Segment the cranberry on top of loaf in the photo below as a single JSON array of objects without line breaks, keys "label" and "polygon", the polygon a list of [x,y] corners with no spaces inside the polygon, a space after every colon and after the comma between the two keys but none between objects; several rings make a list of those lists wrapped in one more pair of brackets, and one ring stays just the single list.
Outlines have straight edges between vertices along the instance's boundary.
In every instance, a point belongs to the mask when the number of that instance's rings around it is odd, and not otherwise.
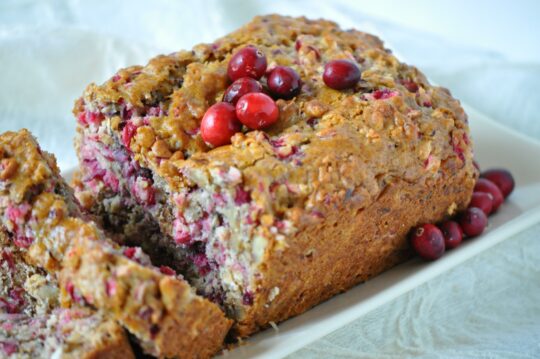
[{"label": "cranberry on top of loaf", "polygon": [[[452,98],[446,89],[432,86],[416,68],[401,63],[386,49],[378,38],[356,30],[342,31],[334,22],[272,15],[256,18],[244,27],[213,43],[195,46],[192,51],[182,51],[154,58],[145,66],[135,66],[120,70],[102,86],[90,85],[75,106],[74,112],[85,131],[96,132],[103,121],[107,121],[108,136],[118,136],[142,166],[153,168],[175,188],[182,185],[181,168],[191,166],[193,162],[184,162],[195,154],[205,161],[220,161],[225,157],[252,155],[264,151],[266,158],[273,157],[277,166],[293,169],[303,163],[309,168],[323,160],[317,152],[321,149],[336,146],[347,158],[348,142],[353,141],[366,168],[362,171],[368,177],[375,177],[379,169],[392,168],[392,176],[403,175],[412,181],[428,173],[436,173],[442,159],[456,157],[456,166],[461,167],[471,156],[466,116],[458,101]],[[302,87],[297,96],[289,100],[279,99],[280,118],[276,124],[265,131],[266,135],[256,131],[234,137],[232,146],[211,151],[200,136],[200,122],[207,109],[213,104],[220,101],[231,82],[227,74],[227,68],[233,54],[247,45],[254,45],[267,57],[268,71],[278,66],[289,66],[301,76]],[[334,60],[347,60],[357,65],[361,72],[361,80],[350,90],[333,90],[323,80],[325,65]],[[365,183],[366,191],[371,192],[372,184]],[[318,188],[310,188],[308,192],[313,196]],[[340,187],[347,191],[352,183]],[[332,130],[337,124],[342,128],[336,131]]]},{"label": "cranberry on top of loaf", "polygon": [[[189,278],[200,292],[222,304],[239,323],[242,336],[273,320],[280,321],[396,263],[397,254],[406,251],[405,232],[420,221],[435,221],[466,206],[477,174],[472,164],[472,147],[465,112],[447,90],[430,84],[417,69],[400,62],[376,37],[354,30],[342,31],[334,22],[272,15],[257,18],[242,28],[210,44],[197,45],[192,49],[154,58],[144,67],[136,66],[121,70],[102,86],[90,85],[73,110],[79,122],[77,144],[82,174],[80,197],[87,206],[100,207],[100,215],[114,217],[127,207],[149,214],[169,238],[159,242],[179,261],[189,261],[197,273]],[[204,142],[199,127],[209,108],[224,99],[237,100],[228,90],[239,71],[227,71],[236,54],[252,46],[265,56],[268,71],[260,80],[262,91],[275,95],[279,118],[271,125],[255,131],[248,125],[230,138],[231,144],[212,148]],[[280,66],[292,69],[299,77],[300,88],[287,91],[276,86],[270,74]],[[329,272],[322,286],[312,279],[325,268]],[[250,97],[262,97],[256,83],[237,85],[252,88]],[[384,211],[367,221],[363,216],[371,211]],[[387,215],[402,216],[399,223],[383,218]],[[360,236],[370,243],[353,247]],[[329,270],[327,262],[341,261]],[[284,287],[286,277],[295,283]],[[336,246],[326,249],[329,238]]]}]

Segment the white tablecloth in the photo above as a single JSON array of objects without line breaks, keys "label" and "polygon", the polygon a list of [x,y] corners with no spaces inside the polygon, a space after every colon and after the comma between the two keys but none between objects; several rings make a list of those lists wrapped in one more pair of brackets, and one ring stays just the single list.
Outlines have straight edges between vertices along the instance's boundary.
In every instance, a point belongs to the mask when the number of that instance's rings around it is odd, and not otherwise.
[{"label": "white tablecloth", "polygon": [[[454,95],[501,122],[540,140],[540,117],[536,109],[540,101],[540,56],[530,56],[528,62],[509,61],[512,57],[497,51],[478,50],[479,46],[464,46],[423,32],[406,29],[365,16],[362,12],[362,2],[342,0],[333,2],[289,1],[160,1],[45,1],[1,0],[0,8],[0,131],[28,128],[37,135],[44,148],[57,154],[61,168],[67,169],[77,164],[72,145],[75,123],[70,113],[73,101],[90,81],[100,83],[122,66],[144,63],[153,55],[190,47],[197,42],[209,42],[244,23],[255,14],[274,12],[332,19],[347,27],[354,27],[380,35],[398,55],[422,69],[434,81],[451,89]],[[536,226],[492,249],[301,350],[291,357],[399,358],[403,357],[450,358],[539,358],[540,351],[540,226]],[[436,16],[437,8],[428,6],[420,16]],[[408,5],[397,3],[388,11],[399,15],[400,8]],[[538,159],[531,159],[531,165],[540,167]],[[538,27],[530,30],[539,34]]]}]

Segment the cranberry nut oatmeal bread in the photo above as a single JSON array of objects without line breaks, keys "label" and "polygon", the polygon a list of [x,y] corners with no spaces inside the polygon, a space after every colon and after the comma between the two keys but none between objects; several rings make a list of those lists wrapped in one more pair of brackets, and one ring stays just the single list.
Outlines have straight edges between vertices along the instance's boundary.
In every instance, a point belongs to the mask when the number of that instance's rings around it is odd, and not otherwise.
[{"label": "cranberry nut oatmeal bread", "polygon": [[169,267],[154,267],[146,254],[136,247],[121,247],[107,238],[105,234],[95,223],[81,215],[73,194],[60,176],[53,156],[41,151],[34,138],[25,129],[17,133],[9,132],[0,135],[0,153],[2,170],[0,174],[0,212],[2,220],[13,239],[13,244],[23,251],[26,260],[44,268],[58,277],[64,304],[88,305],[98,309],[117,320],[137,338],[146,352],[161,357],[208,357],[219,350],[231,323],[216,305],[196,295],[187,283]]},{"label": "cranberry nut oatmeal bread", "polygon": [[[416,224],[436,222],[467,206],[477,174],[472,162],[472,148],[465,112],[446,89],[432,86],[417,69],[399,62],[376,37],[355,30],[343,31],[330,21],[274,16],[257,17],[250,23],[216,42],[152,59],[147,65],[122,69],[101,86],[90,84],[73,109],[78,121],[76,146],[81,168],[75,182],[77,195],[83,205],[130,243],[156,249],[151,255],[182,272],[198,292],[222,306],[235,322],[235,335],[246,336],[273,322],[280,322],[405,260],[411,254],[405,235]],[[236,103],[236,113],[244,128],[232,122],[226,130],[236,134],[229,138],[206,136],[200,122],[213,110],[232,113],[231,106],[210,107],[221,101]],[[244,117],[247,96],[268,99],[261,91],[272,94],[279,113],[269,109],[264,130]],[[237,76],[238,52],[249,52],[253,72]],[[286,89],[272,76],[278,67],[280,77],[286,76],[296,85]],[[266,72],[260,86],[242,76],[258,79]],[[237,92],[253,92],[237,100]]]},{"label": "cranberry nut oatmeal bread", "polygon": [[104,318],[103,314],[87,308],[59,308],[59,289],[55,280],[43,270],[25,263],[22,250],[1,230],[0,235],[0,357],[27,358],[119,358],[126,359],[134,357],[126,335],[123,330],[115,321]]}]

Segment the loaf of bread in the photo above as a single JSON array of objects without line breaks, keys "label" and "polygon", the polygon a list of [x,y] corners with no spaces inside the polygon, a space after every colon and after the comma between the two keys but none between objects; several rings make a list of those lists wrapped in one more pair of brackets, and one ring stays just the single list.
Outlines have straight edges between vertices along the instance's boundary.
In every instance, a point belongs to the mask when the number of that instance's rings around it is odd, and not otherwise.
[{"label": "loaf of bread", "polygon": [[[273,15],[256,18],[244,27],[216,41],[153,59],[145,66],[135,66],[120,70],[101,86],[90,84],[73,109],[78,121],[76,148],[80,161],[80,172],[75,182],[77,196],[85,208],[101,218],[101,222],[129,243],[152,249],[148,253],[180,271],[197,291],[221,306],[235,322],[234,334],[244,337],[271,323],[285,320],[411,257],[406,237],[409,230],[420,223],[437,222],[467,206],[477,174],[472,162],[472,149],[466,113],[446,89],[431,85],[417,69],[402,63],[375,37],[355,30],[343,31],[333,22]],[[208,107],[221,100],[229,84],[226,66],[234,53],[251,44],[265,55],[270,69],[278,65],[292,67],[300,76],[303,88],[292,100],[278,99],[279,121],[263,131],[245,129],[232,137],[232,144],[211,149],[201,138],[200,122]],[[322,76],[326,62],[344,58],[361,69],[361,79],[354,88],[338,91],[325,85]]]},{"label": "loaf of bread", "polygon": [[75,359],[108,358],[129,359],[134,357],[132,350],[124,331],[114,320],[107,319],[102,312],[97,312],[89,308],[76,307],[72,308],[59,308],[59,290],[56,280],[42,269],[27,264],[24,260],[24,253],[6,234],[4,230],[0,230],[0,357],[27,359],[71,358]]},{"label": "loaf of bread", "polygon": [[164,266],[154,267],[148,257],[137,247],[123,247],[115,243],[90,219],[82,215],[71,191],[60,176],[54,157],[42,151],[28,130],[0,134],[0,215],[14,245],[20,249],[28,262],[44,268],[59,279],[63,305],[88,306],[96,308],[112,319],[117,320],[138,339],[143,349],[150,354],[161,357],[209,357],[220,349],[231,323],[216,305],[196,295],[187,282],[171,268]]}]

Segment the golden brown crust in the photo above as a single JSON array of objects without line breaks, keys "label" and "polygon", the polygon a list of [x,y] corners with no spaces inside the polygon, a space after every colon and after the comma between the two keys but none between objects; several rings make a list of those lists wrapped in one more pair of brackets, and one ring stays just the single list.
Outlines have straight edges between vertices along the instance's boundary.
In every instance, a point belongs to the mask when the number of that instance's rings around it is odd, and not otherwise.
[{"label": "golden brown crust", "polygon": [[133,351],[128,339],[125,331],[115,320],[105,319],[97,328],[96,326],[89,335],[81,339],[87,342],[82,350],[73,350],[68,345],[64,350],[64,354],[62,358],[70,358],[77,359],[81,358],[88,359],[130,359],[135,358]]},{"label": "golden brown crust", "polygon": [[372,205],[364,209],[342,206],[325,219],[298,232],[289,242],[287,249],[275,251],[269,250],[269,254],[264,263],[262,290],[256,302],[241,321],[235,325],[234,332],[239,336],[246,336],[268,325],[269,321],[278,322],[303,312],[315,305],[404,261],[412,256],[407,237],[410,228],[423,223],[434,223],[453,214],[467,206],[475,179],[462,172],[453,172],[449,166],[445,169],[445,176],[430,183],[421,184],[398,181],[388,186]]},{"label": "golden brown crust", "polygon": [[[108,331],[108,341],[107,345],[97,346],[93,347],[93,349],[82,358],[89,359],[128,359],[135,358],[134,354],[128,339],[123,329],[122,332],[116,331]],[[117,324],[117,328],[122,329]],[[73,358],[80,358],[80,356],[76,357]]]},{"label": "golden brown crust", "polygon": [[141,340],[141,344],[148,352],[160,357],[207,357],[219,350],[231,323],[217,306],[194,294],[187,283],[172,276],[167,276],[129,260],[112,250],[108,251],[97,243],[80,238],[76,238],[68,253],[61,276],[60,281],[64,290],[72,285],[89,304],[104,310],[118,320]]}]

